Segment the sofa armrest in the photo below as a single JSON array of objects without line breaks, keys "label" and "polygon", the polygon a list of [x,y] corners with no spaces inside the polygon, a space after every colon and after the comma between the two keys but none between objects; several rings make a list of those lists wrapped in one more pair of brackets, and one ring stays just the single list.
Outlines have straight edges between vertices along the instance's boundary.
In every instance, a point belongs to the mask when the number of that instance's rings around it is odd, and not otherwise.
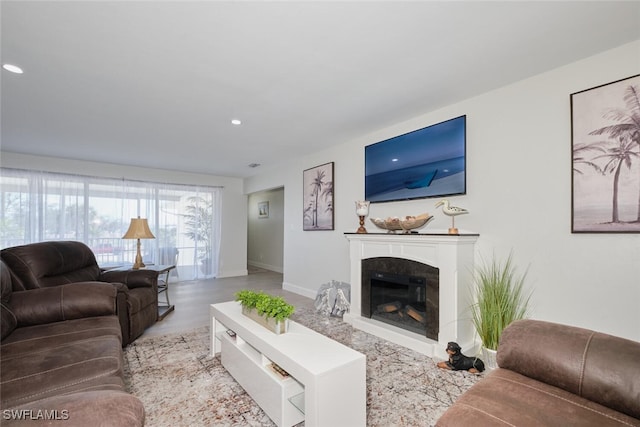
[{"label": "sofa armrest", "polygon": [[9,409],[2,409],[2,426],[31,427],[57,426],[66,427],[83,427],[95,425],[106,427],[144,427],[145,412],[142,402],[134,396],[122,391],[110,390],[101,390],[97,391],[86,391],[52,397]]},{"label": "sofa armrest", "polygon": [[552,385],[636,418],[640,418],[640,371],[637,364],[640,359],[640,343],[586,329],[535,320],[522,320],[513,323],[505,329],[501,337],[497,358],[499,367],[508,369],[547,384]]},{"label": "sofa armrest", "polygon": [[121,328],[123,347],[130,343],[130,338],[129,329],[130,321],[129,317],[128,300],[129,288],[125,284],[116,282],[114,283],[109,283],[117,290],[116,305],[116,310]]},{"label": "sofa armrest", "polygon": [[152,287],[157,288],[158,272],[151,270],[142,270],[112,271],[103,271],[97,279],[101,281],[114,283],[116,282],[125,284],[130,289],[141,287]]},{"label": "sofa armrest", "polygon": [[10,303],[10,307],[17,320],[18,326],[26,326],[50,323],[61,321],[88,317],[112,315],[117,315],[116,308],[117,289],[113,285],[100,282],[77,282],[53,287],[13,292]]}]

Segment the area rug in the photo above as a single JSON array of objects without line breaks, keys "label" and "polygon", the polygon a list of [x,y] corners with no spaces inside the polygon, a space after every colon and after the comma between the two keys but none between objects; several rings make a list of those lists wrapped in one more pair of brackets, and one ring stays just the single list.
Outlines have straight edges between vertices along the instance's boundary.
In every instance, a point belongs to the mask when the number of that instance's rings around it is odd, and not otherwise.
[{"label": "area rug", "polygon": [[[183,333],[138,339],[125,349],[125,379],[130,392],[141,399],[146,409],[146,425],[150,427],[203,426],[251,426],[270,427],[275,425],[221,365],[219,357],[209,357],[209,329],[204,327]],[[293,315],[293,320],[367,355],[367,426],[432,426],[448,407],[465,391],[483,377],[465,372],[446,371],[436,368],[436,361],[421,354],[353,328],[338,318],[320,316],[310,309],[300,309]]]}]

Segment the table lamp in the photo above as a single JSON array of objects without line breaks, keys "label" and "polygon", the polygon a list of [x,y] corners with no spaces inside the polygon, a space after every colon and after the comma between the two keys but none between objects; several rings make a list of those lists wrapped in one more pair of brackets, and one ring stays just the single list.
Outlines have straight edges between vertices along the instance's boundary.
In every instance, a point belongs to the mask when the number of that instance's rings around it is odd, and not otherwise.
[{"label": "table lamp", "polygon": [[139,269],[146,266],[145,265],[142,260],[141,251],[141,244],[140,239],[151,239],[155,238],[148,226],[147,218],[132,218],[129,228],[122,238],[125,239],[137,239],[137,251],[133,269]]},{"label": "table lamp", "polygon": [[364,218],[368,215],[370,202],[368,201],[356,201],[356,213],[359,217],[359,222],[360,226],[357,231],[358,234],[364,234],[368,232],[364,226]]}]

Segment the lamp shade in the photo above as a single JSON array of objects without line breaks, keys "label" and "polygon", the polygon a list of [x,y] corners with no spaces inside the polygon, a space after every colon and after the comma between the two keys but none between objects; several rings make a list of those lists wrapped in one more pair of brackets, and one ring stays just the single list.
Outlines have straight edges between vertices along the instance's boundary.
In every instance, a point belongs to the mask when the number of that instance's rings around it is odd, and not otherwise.
[{"label": "lamp shade", "polygon": [[146,218],[141,218],[132,218],[129,228],[125,234],[122,238],[125,239],[151,239],[155,238],[150,229]]}]

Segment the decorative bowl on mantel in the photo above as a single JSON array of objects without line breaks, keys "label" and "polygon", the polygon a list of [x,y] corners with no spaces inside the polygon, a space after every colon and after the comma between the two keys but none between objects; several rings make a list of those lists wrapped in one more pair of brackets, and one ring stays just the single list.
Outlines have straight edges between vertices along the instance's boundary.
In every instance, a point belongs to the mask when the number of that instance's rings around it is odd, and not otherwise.
[{"label": "decorative bowl on mantel", "polygon": [[404,234],[409,234],[413,230],[417,229],[425,225],[425,224],[434,217],[428,213],[424,213],[417,216],[405,216],[404,218],[394,217],[389,217],[385,219],[377,218],[370,218],[373,224],[380,228],[387,230],[390,233],[394,233],[399,230],[404,230]]}]

